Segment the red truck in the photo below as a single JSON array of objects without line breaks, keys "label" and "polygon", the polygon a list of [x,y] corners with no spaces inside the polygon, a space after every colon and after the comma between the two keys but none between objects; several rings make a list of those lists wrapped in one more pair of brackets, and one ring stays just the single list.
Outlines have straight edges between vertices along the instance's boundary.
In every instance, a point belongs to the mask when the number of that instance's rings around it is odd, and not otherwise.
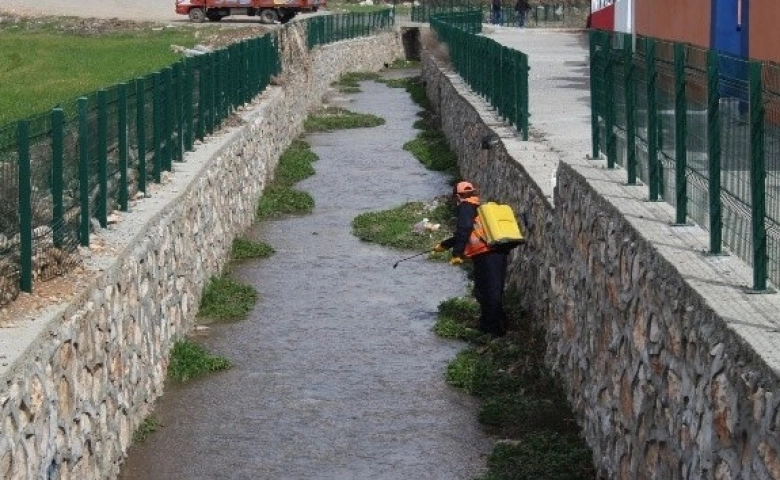
[{"label": "red truck", "polygon": [[188,15],[192,22],[200,23],[206,20],[213,21],[218,21],[225,17],[233,15],[240,15],[257,16],[262,23],[286,23],[302,11],[309,11],[316,10],[319,4],[319,0],[176,0],[176,14]]}]

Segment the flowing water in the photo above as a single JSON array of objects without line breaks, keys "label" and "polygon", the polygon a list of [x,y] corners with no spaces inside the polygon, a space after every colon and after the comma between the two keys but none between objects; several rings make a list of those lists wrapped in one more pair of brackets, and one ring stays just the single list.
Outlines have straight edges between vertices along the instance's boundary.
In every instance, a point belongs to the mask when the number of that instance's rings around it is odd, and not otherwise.
[{"label": "flowing water", "polygon": [[409,201],[426,201],[449,192],[445,176],[426,170],[401,146],[417,134],[412,126],[419,110],[405,90],[363,81],[361,93],[349,96],[348,109],[385,117],[385,126],[310,135],[306,139],[320,159],[314,164],[317,174],[295,186],[315,197],[314,214],[258,223],[247,236],[271,244],[277,252],[271,257],[234,266],[232,277],[255,286],[261,298],[247,319],[233,324],[213,326],[201,342],[213,353],[231,359],[235,367],[180,386],[169,384],[154,413],[163,426],[144,442],[133,446],[121,471],[123,479],[469,479],[483,472],[491,444],[476,422],[476,400],[444,383],[444,369],[463,344],[440,339],[431,331],[440,301],[466,292],[467,282],[461,270],[420,257],[391,267],[398,260],[414,253],[361,242],[351,234],[351,220],[362,212],[390,209]]}]

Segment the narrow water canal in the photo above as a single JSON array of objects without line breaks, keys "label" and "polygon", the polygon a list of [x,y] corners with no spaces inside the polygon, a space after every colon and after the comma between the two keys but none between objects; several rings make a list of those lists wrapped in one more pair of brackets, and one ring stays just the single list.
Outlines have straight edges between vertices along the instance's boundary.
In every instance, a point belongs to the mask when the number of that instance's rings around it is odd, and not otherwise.
[{"label": "narrow water canal", "polygon": [[249,232],[252,238],[270,243],[277,252],[269,258],[243,264],[234,269],[234,278],[256,286],[261,299],[247,319],[234,324],[213,326],[203,343],[212,353],[232,359],[235,367],[176,388],[170,383],[154,414],[163,426],[143,443],[134,446],[122,470],[123,479],[469,479],[483,472],[491,444],[476,420],[477,405],[471,397],[444,384],[444,367],[464,345],[438,338],[431,330],[440,301],[466,292],[466,280],[461,270],[420,258],[391,267],[399,259],[410,254],[359,241],[351,233],[351,220],[361,212],[390,209],[408,201],[428,200],[449,191],[444,176],[426,170],[401,146],[416,135],[413,125],[419,110],[405,90],[363,81],[361,93],[350,96],[349,109],[384,117],[385,126],[312,135],[306,137],[319,159],[314,165],[317,174],[296,186],[314,196],[316,206],[313,215],[263,222]]}]

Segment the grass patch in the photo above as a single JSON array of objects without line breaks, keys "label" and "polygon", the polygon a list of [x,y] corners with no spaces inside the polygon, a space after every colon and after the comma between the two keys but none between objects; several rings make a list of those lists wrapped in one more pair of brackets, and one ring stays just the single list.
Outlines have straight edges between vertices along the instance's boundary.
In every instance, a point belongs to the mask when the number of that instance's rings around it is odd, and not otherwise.
[{"label": "grass patch", "polygon": [[254,287],[237,282],[226,277],[213,277],[204,290],[197,316],[219,321],[228,321],[242,318],[247,315],[257,301],[258,295]]},{"label": "grass patch", "polygon": [[[418,105],[428,110],[430,106],[425,89],[420,76],[413,77],[392,79],[381,79],[377,81],[385,84],[389,87],[396,88],[403,88],[409,93],[412,100]],[[418,62],[399,60],[405,64],[417,64]],[[390,68],[409,68],[416,65],[410,65],[410,67],[395,67],[391,66]]]},{"label": "grass patch", "polygon": [[418,68],[420,65],[420,61],[416,60],[409,60],[397,58],[386,68],[389,69],[401,69]]},{"label": "grass patch", "polygon": [[443,337],[463,339],[471,343],[446,367],[445,378],[448,383],[477,397],[483,402],[477,417],[488,433],[507,440],[496,445],[488,461],[489,471],[481,480],[515,479],[596,479],[590,450],[579,435],[580,430],[568,403],[560,381],[546,367],[544,360],[546,348],[544,332],[524,321],[519,299],[514,291],[508,291],[505,296],[505,307],[508,318],[508,334],[498,340],[481,334],[475,329],[479,316],[479,308],[474,298],[466,297],[449,299],[440,304],[438,317],[434,330]]},{"label": "grass patch", "polygon": [[421,129],[421,131],[416,138],[404,144],[403,148],[411,153],[427,168],[431,170],[445,172],[451,175],[455,175],[458,171],[457,160],[457,156],[451,149],[444,134],[431,122],[427,114],[415,123],[415,127]]},{"label": "grass patch", "polygon": [[[431,249],[435,244],[452,235],[452,225],[454,217],[454,212],[451,204],[444,202],[435,202],[431,205],[420,202],[410,202],[393,209],[376,212],[367,212],[359,215],[352,221],[353,234],[362,240],[401,249],[420,250]],[[418,233],[413,227],[424,219],[428,218],[429,222],[441,224],[439,230],[435,231],[426,230]],[[431,254],[442,256],[445,254]]]},{"label": "grass patch", "polygon": [[320,132],[326,132],[336,130],[375,127],[386,123],[383,118],[370,114],[366,114],[354,112],[338,107],[327,107],[316,112],[307,118],[304,123],[304,128],[307,133]]},{"label": "grass patch", "polygon": [[479,305],[473,297],[460,297],[446,300],[439,305],[439,313],[433,331],[443,338],[457,339],[469,341],[474,341],[479,337],[483,335],[477,328],[479,319],[480,311]]},{"label": "grass patch", "polygon": [[265,190],[256,207],[256,219],[261,220],[278,217],[285,215],[306,214],[312,212],[314,208],[314,199],[306,192],[293,189],[293,185],[302,180],[311,176],[315,173],[312,163],[317,160],[317,156],[312,152],[309,144],[297,138],[282,155],[276,169],[273,182]]},{"label": "grass patch", "polygon": [[393,79],[384,79],[380,80],[380,83],[384,83],[386,85],[391,88],[405,88],[406,83],[408,79],[402,78],[395,78]]},{"label": "grass patch", "polygon": [[342,75],[337,81],[332,84],[340,93],[359,93],[361,90],[359,84],[360,81],[377,80],[380,78],[378,73],[370,72],[349,72]]},{"label": "grass patch", "polygon": [[314,175],[315,171],[312,164],[318,159],[317,155],[312,151],[310,145],[306,141],[296,138],[281,156],[274,177],[274,185],[279,186],[290,187],[302,180]]},{"label": "grass patch", "polygon": [[481,398],[486,398],[500,394],[504,392],[519,391],[525,387],[524,379],[514,373],[517,346],[510,343],[496,342],[490,342],[481,346],[473,346],[460,352],[446,370],[446,380],[451,384]]},{"label": "grass patch", "polygon": [[236,238],[233,242],[231,250],[231,260],[242,260],[251,259],[266,258],[276,252],[269,244],[262,242],[258,242],[244,238]]},{"label": "grass patch", "polygon": [[488,459],[489,472],[478,480],[529,479],[562,480],[587,480],[596,478],[590,451],[576,435],[565,435],[543,431],[526,435],[521,441],[497,443]]},{"label": "grass patch", "polygon": [[415,122],[414,127],[420,130],[416,138],[404,144],[403,148],[411,153],[429,170],[444,172],[452,176],[456,176],[458,171],[457,156],[450,147],[444,135],[431,119],[430,107],[425,89],[420,76],[382,81],[390,87],[405,88],[414,102],[426,110],[420,114],[421,118]]},{"label": "grass patch", "polygon": [[570,407],[565,399],[565,394],[561,391],[559,397],[536,397],[519,393],[515,393],[493,396],[488,398],[481,407],[478,417],[480,423],[486,426],[491,434],[505,438],[520,438],[524,435],[532,432],[544,430],[577,435],[578,427],[570,411]]},{"label": "grass patch", "polygon": [[314,208],[314,199],[306,192],[300,191],[287,187],[279,187],[273,186],[266,189],[258,204],[256,211],[256,218],[260,220],[277,217],[285,215],[306,214],[311,213]]},{"label": "grass patch", "polygon": [[420,76],[398,79],[391,79],[381,80],[390,87],[399,88],[405,88],[414,102],[426,110],[430,110],[430,104],[428,100],[426,91],[421,77]]},{"label": "grass patch", "polygon": [[154,415],[150,415],[144,419],[137,429],[133,435],[133,442],[138,443],[146,441],[150,435],[157,431],[161,425],[158,420]]},{"label": "grass patch", "polygon": [[228,359],[211,355],[201,346],[189,340],[180,340],[175,343],[172,349],[168,369],[168,376],[176,381],[183,382],[211,372],[228,369],[232,366]]},{"label": "grass patch", "polygon": [[179,60],[182,56],[170,50],[172,45],[191,47],[197,43],[195,29],[163,29],[139,26],[134,30],[121,30],[112,33],[110,28],[99,35],[89,35],[73,31],[62,31],[56,21],[43,21],[40,25],[21,23],[0,28],[0,43],[3,47],[0,51],[0,92],[0,125],[44,112],[60,104],[66,109],[75,109],[75,98],[96,90],[157,71]]}]

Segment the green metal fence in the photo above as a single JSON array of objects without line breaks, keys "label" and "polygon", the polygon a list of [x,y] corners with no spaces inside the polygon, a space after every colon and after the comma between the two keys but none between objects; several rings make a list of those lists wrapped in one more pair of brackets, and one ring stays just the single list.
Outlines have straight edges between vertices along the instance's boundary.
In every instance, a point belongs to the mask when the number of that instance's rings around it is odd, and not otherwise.
[{"label": "green metal fence", "polygon": [[30,292],[34,278],[45,280],[67,271],[78,260],[76,245],[88,246],[93,221],[106,228],[112,210],[128,211],[130,199],[138,192],[146,193],[149,181],[159,183],[163,172],[172,170],[173,162],[183,160],[185,151],[192,149],[194,141],[210,133],[236,108],[264,89],[281,68],[275,36],[266,36],[245,41],[214,52],[182,60],[158,72],[96,92],[42,114],[0,128],[0,177],[2,205],[0,212],[0,260],[3,265],[3,274],[18,278],[20,289]]},{"label": "green metal fence", "polygon": [[604,155],[610,168],[619,165],[626,169],[628,184],[642,183],[648,187],[648,200],[666,201],[675,207],[675,222],[682,225],[692,220],[710,232],[709,254],[722,254],[724,246],[753,266],[753,291],[768,291],[767,280],[780,284],[780,104],[780,66],[733,56],[689,45],[619,33],[592,31],[590,35],[593,157]]},{"label": "green metal fence", "polygon": [[483,5],[478,2],[471,2],[459,0],[445,0],[441,1],[431,1],[412,6],[411,13],[411,21],[427,23],[432,16],[446,15],[454,13],[467,12],[472,12],[479,11],[479,20],[481,23]]},{"label": "green metal fence", "polygon": [[[0,306],[11,299],[3,282],[11,282],[30,293],[34,279],[45,280],[66,272],[78,262],[77,245],[89,246],[92,224],[107,226],[112,210],[127,211],[131,200],[139,192],[146,193],[150,183],[161,183],[163,172],[171,171],[174,163],[184,160],[184,153],[193,149],[194,142],[213,132],[239,106],[248,102],[268,86],[272,77],[281,71],[280,46],[281,36],[276,33],[240,42],[213,52],[182,60],[162,70],[91,94],[53,109],[47,113],[0,126],[0,279]],[[315,17],[296,24],[305,23],[310,46],[371,34],[391,26],[393,20],[390,9],[379,12]]]},{"label": "green metal fence", "polygon": [[[539,5],[533,6],[526,12],[525,27],[544,28],[585,28],[589,11],[589,6],[562,5]],[[430,17],[451,13],[477,10],[481,12],[481,23],[493,23],[489,6],[489,2],[471,2],[460,0],[447,0],[439,1],[431,0],[413,6],[411,12],[411,21],[418,22],[429,22]],[[498,24],[509,27],[518,26],[518,16],[511,4],[502,8]]]},{"label": "green metal fence", "polygon": [[389,8],[378,11],[361,13],[351,13],[332,15],[324,15],[307,19],[308,44],[310,49],[320,45],[357,37],[371,35],[394,25],[393,8]]},{"label": "green metal fence", "polygon": [[[21,290],[31,292],[34,279],[46,280],[69,270],[78,260],[77,245],[89,246],[92,223],[107,226],[112,210],[127,211],[131,199],[140,192],[146,193],[150,182],[161,183],[163,172],[171,171],[174,162],[183,161],[185,152],[193,149],[194,142],[213,132],[238,106],[248,102],[268,86],[273,76],[281,72],[280,35],[272,34],[241,42],[213,52],[182,60],[158,72],[98,91],[41,115],[0,126],[0,277],[18,285]],[[371,34],[393,25],[392,9],[377,12],[322,16],[304,21],[310,47]],[[0,298],[1,305],[10,298]]]},{"label": "green metal fence", "polygon": [[524,140],[528,139],[529,118],[528,65],[528,58],[526,54],[504,46],[486,37],[477,35],[481,30],[481,10],[436,15],[430,19],[431,26],[441,41],[447,44],[451,60],[457,72],[473,90],[484,97],[496,110],[503,119],[517,128]]}]

